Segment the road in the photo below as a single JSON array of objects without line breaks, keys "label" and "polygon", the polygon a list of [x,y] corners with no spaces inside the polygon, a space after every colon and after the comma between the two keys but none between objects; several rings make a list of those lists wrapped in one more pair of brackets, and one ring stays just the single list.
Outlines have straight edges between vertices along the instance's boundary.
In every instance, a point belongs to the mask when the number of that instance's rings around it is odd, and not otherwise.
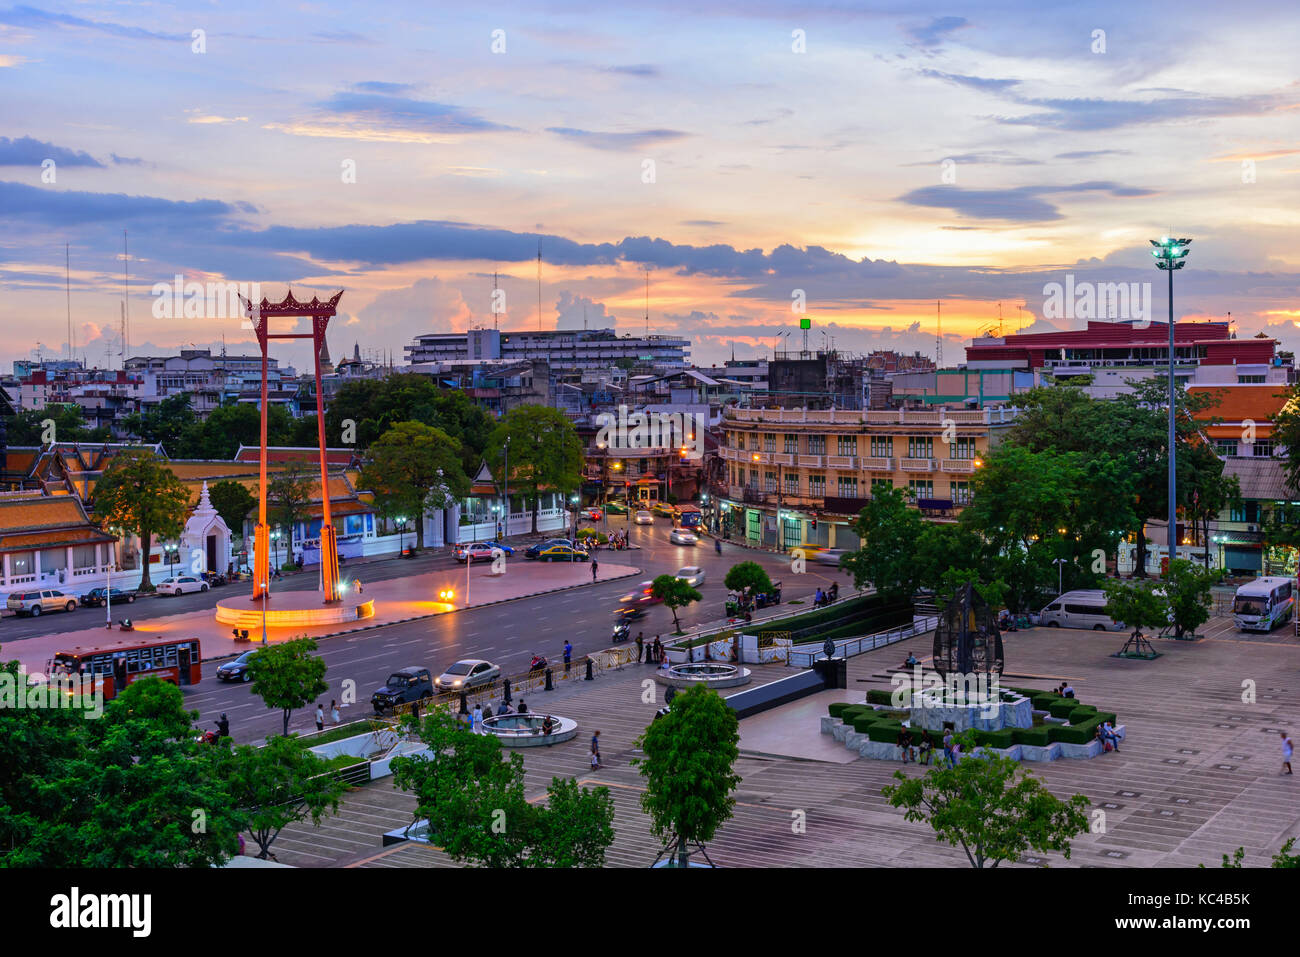
[{"label": "road", "polygon": [[[630,541],[640,547],[622,552],[599,551],[596,556],[642,568],[643,575],[379,628],[351,636],[320,640],[319,652],[327,664],[329,689],[320,699],[328,711],[330,699],[341,698],[344,681],[355,682],[357,703],[341,710],[345,722],[370,714],[369,696],[393,670],[410,665],[426,666],[437,673],[459,658],[484,658],[499,664],[507,674],[521,672],[534,652],[560,662],[565,639],[573,642],[575,658],[610,646],[613,611],[619,599],[643,580],[693,564],[705,569],[706,580],[699,588],[703,600],[677,612],[683,627],[718,620],[725,615],[725,571],[742,560],[756,561],[783,583],[783,602],[808,597],[838,578],[842,589],[852,589],[851,578],[833,568],[810,563],[803,574],[793,574],[787,557],[726,544],[720,557],[709,538],[694,547],[669,544],[670,520],[658,517],[654,526],[631,526]],[[199,726],[210,729],[222,711],[227,714],[236,743],[257,741],[281,729],[281,713],[269,711],[246,685],[221,683],[215,676],[217,664],[205,662],[203,682],[185,690],[187,708],[200,712]],[[454,564],[446,554],[426,554],[414,559],[371,562],[359,573],[365,582],[448,568]],[[222,594],[221,588],[207,594],[151,599],[179,612],[211,607]],[[672,632],[672,612],[658,605],[634,626],[650,638]],[[104,614],[102,608],[39,619],[37,633],[48,634],[56,620],[70,628],[84,627],[85,616]],[[290,730],[314,730],[314,706],[293,713]],[[507,574],[528,574],[533,563],[523,560],[521,547]],[[310,574],[284,580],[283,589],[315,587]],[[6,620],[0,634],[7,635],[14,626],[32,624],[26,620]],[[613,528],[627,527],[617,516]]]}]

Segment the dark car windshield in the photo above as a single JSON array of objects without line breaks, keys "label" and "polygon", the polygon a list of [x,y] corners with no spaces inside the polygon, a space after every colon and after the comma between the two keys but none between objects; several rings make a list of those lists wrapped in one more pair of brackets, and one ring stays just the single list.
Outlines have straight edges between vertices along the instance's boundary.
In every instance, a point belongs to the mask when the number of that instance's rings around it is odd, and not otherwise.
[{"label": "dark car windshield", "polygon": [[446,673],[453,675],[463,675],[469,673],[471,666],[469,663],[463,662],[458,662],[448,668]]}]

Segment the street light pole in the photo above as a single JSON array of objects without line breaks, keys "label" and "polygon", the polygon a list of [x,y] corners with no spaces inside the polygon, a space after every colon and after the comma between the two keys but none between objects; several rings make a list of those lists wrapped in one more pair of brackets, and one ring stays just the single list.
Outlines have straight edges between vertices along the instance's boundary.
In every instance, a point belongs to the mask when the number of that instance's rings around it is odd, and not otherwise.
[{"label": "street light pole", "polygon": [[504,538],[508,538],[509,534],[510,502],[509,500],[508,481],[508,453],[510,438],[507,434],[503,449],[503,475],[504,497]]},{"label": "street light pole", "polygon": [[1167,534],[1169,563],[1176,558],[1177,541],[1176,520],[1176,460],[1175,401],[1175,325],[1173,303],[1173,272],[1184,267],[1191,239],[1163,237],[1160,241],[1150,240],[1157,267],[1168,274],[1168,490],[1168,523]]}]

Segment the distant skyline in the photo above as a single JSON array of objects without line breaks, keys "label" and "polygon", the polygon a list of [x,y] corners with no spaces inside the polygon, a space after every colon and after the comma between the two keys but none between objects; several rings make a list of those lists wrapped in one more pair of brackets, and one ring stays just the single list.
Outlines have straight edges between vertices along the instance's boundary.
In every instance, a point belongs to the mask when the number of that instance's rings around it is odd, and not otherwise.
[{"label": "distant skyline", "polygon": [[[70,245],[70,295],[78,358],[118,365],[123,229],[130,235],[132,355],[196,347],[256,349],[239,319],[153,319],[149,288],[181,274],[191,281],[258,282],[269,298],[346,290],[328,339],[333,357],[383,349],[399,362],[414,335],[492,324],[493,271],[506,295],[502,329],[608,327],[645,332],[645,269],[650,269],[650,332],[690,337],[698,364],[769,353],[783,331],[796,348],[802,339],[791,304],[801,291],[813,324],[809,347],[934,353],[936,300],[943,300],[944,362],[961,361],[965,342],[1001,321],[1004,331],[1081,327],[1085,320],[1043,319],[1044,286],[1065,281],[1152,283],[1153,320],[1166,318],[1164,278],[1153,268],[1148,240],[1169,232],[1195,239],[1174,295],[1179,319],[1233,319],[1242,337],[1263,332],[1300,347],[1300,72],[1294,52],[1300,9],[1277,4],[1185,2],[1175,10],[1114,1],[1058,8],[1009,0],[911,8],[882,3],[660,2],[589,12],[572,3],[498,3],[487,9],[421,4],[302,3],[291,11],[245,2],[155,8],[103,2],[0,6],[0,361],[67,354],[65,243]],[[308,348],[273,345],[273,355],[302,367]],[[543,256],[540,317],[536,256]]]}]

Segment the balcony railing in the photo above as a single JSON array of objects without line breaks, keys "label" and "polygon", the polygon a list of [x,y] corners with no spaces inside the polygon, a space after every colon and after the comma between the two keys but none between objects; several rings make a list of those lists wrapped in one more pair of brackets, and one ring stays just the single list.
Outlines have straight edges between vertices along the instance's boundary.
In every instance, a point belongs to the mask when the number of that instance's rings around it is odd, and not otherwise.
[{"label": "balcony railing", "polygon": [[893,457],[881,457],[874,456],[870,457],[865,457],[860,460],[861,468],[866,471],[893,471],[895,467],[895,461]]},{"label": "balcony railing", "polygon": [[922,472],[932,472],[936,470],[937,466],[936,460],[931,458],[908,458],[906,457],[901,459],[901,468],[903,471]]},{"label": "balcony railing", "polygon": [[853,469],[857,468],[857,460],[856,456],[831,455],[827,457],[827,467],[832,468],[849,469]]},{"label": "balcony railing", "polygon": [[801,467],[807,467],[820,468],[824,466],[825,457],[822,455],[799,455],[797,464]]},{"label": "balcony railing", "polygon": [[943,472],[969,474],[975,471],[974,460],[970,459],[943,459],[941,468]]}]

